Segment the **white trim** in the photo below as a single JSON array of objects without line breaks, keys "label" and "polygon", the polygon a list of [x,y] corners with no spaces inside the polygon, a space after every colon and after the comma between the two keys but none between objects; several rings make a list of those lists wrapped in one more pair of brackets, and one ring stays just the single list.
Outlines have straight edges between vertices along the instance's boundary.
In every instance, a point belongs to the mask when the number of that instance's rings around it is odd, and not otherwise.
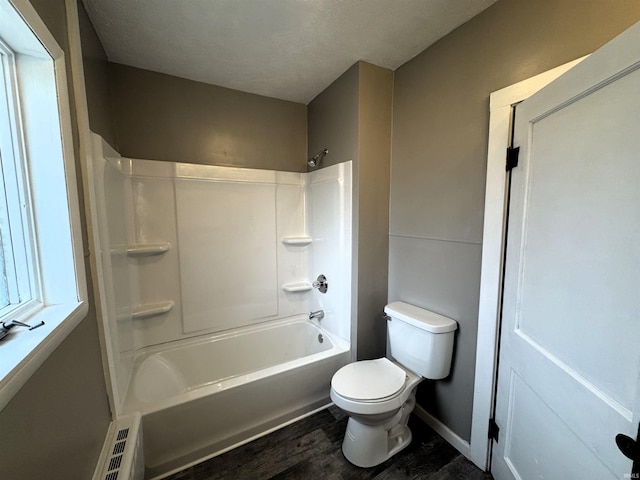
[{"label": "white trim", "polygon": [[78,192],[78,176],[76,170],[73,143],[71,116],[69,93],[64,56],[54,59],[54,67],[56,74],[56,88],[58,95],[59,112],[62,138],[62,146],[64,158],[70,160],[65,162],[65,175],[70,222],[72,228],[71,232],[72,252],[74,263],[74,269],[77,282],[78,298],[84,301],[88,300],[88,292],[84,259],[85,255],[82,236],[80,206]]},{"label": "white trim", "polygon": [[464,456],[468,459],[470,456],[470,444],[455,433],[439,420],[430,414],[419,405],[416,405],[414,411],[417,417],[418,417],[455,448]]},{"label": "white trim", "polygon": [[524,100],[560,76],[585,58],[578,59],[528,79],[495,92],[490,95],[490,117],[482,251],[481,276],[473,407],[469,459],[481,469],[487,470],[490,443],[487,437],[488,424],[492,414],[494,385],[497,353],[497,344],[498,313],[501,291],[502,250],[506,175],[505,168],[505,157],[509,139],[510,110],[512,105]]},{"label": "white trim", "polygon": [[[60,58],[64,56],[64,52],[46,26],[36,11],[28,0],[8,0],[13,6],[13,8],[22,18],[29,27],[30,31],[38,38],[39,42],[34,42],[28,35],[21,35],[20,40],[20,45],[11,45],[12,49],[17,52],[36,57],[46,59],[47,55],[46,51],[51,58]],[[10,11],[8,16],[3,19],[6,20],[12,16]]]}]

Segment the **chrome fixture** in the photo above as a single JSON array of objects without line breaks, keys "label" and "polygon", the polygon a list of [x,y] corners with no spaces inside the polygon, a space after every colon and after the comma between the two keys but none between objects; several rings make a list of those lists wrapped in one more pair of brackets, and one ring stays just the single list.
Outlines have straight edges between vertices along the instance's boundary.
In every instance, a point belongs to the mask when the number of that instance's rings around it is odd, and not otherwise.
[{"label": "chrome fixture", "polygon": [[316,278],[318,279],[312,283],[313,287],[318,289],[323,294],[327,292],[328,288],[328,283],[326,277],[322,274],[321,274]]},{"label": "chrome fixture", "polygon": [[328,148],[324,148],[324,149],[317,153],[308,160],[308,165],[313,168],[317,167],[318,166],[320,162],[328,152]]},{"label": "chrome fixture", "polygon": [[314,311],[309,314],[309,320],[316,319],[320,320],[324,318],[325,315],[323,310],[316,310],[318,311]]}]

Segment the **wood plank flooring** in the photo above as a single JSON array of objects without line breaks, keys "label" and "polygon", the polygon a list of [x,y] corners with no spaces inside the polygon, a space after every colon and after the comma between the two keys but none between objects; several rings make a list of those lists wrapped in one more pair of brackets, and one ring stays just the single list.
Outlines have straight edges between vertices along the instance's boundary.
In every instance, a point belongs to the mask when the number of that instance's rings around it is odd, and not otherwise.
[{"label": "wood plank flooring", "polygon": [[233,450],[170,476],[167,480],[299,480],[364,480],[368,479],[383,480],[491,480],[492,476],[481,471],[420,420],[412,416],[409,424],[413,434],[413,441],[407,448],[379,466],[364,469],[353,466],[344,457],[341,451],[341,445],[346,426],[347,418],[337,407],[331,407],[309,417]]}]

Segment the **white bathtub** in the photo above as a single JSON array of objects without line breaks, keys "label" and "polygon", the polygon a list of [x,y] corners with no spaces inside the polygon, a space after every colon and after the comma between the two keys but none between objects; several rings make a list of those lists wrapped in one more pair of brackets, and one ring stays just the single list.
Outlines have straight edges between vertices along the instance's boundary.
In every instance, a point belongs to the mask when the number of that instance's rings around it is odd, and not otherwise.
[{"label": "white bathtub", "polygon": [[159,478],[187,465],[223,452],[329,404],[330,379],[335,371],[350,361],[350,351],[347,343],[331,335],[302,316],[275,322],[145,349],[137,355],[125,407],[126,412],[140,411],[143,419],[144,447],[148,478]]}]

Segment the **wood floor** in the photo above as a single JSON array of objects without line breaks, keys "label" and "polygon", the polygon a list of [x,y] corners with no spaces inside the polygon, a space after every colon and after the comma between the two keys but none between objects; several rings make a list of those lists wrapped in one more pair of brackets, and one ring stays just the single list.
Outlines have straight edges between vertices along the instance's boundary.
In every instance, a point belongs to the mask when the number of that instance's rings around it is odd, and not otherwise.
[{"label": "wood floor", "polygon": [[363,480],[367,479],[384,480],[452,480],[456,479],[475,480],[490,480],[492,476],[481,471],[420,420],[412,417],[409,424],[413,434],[413,441],[409,446],[386,462],[378,466],[366,469],[353,466],[344,457],[341,451],[341,445],[348,418],[336,407],[331,407],[309,417],[238,448],[170,476],[169,480],[212,480],[216,479],[243,480]]}]

